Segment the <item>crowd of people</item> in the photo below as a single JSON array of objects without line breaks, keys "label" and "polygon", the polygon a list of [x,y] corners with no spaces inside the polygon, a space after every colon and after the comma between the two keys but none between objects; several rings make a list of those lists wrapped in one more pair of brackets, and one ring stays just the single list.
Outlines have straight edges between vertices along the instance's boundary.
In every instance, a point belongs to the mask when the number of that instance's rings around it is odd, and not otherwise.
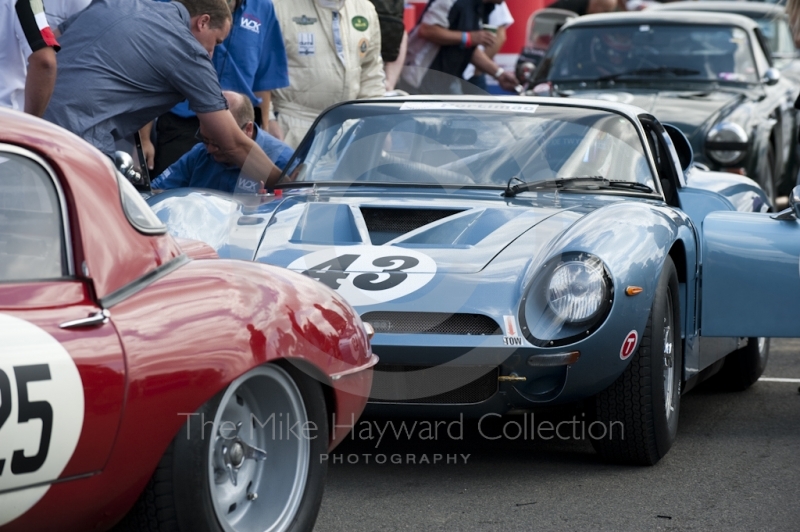
[{"label": "crowd of people", "polygon": [[[119,143],[139,134],[144,161],[158,187],[203,186],[232,191],[238,188],[270,187],[321,111],[344,100],[379,97],[396,88],[414,94],[452,94],[486,90],[486,75],[494,77],[502,88],[514,91],[519,81],[492,60],[514,19],[503,0],[430,0],[409,35],[403,25],[404,0],[0,0],[0,104],[36,115],[68,129],[112,157]],[[557,0],[588,12],[613,7],[617,0]]]}]

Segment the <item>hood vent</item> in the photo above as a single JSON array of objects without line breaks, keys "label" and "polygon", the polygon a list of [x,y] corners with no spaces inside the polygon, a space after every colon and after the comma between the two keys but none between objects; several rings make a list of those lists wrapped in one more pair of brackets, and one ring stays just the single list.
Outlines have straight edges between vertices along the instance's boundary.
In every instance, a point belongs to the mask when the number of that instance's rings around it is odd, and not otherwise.
[{"label": "hood vent", "polygon": [[371,244],[376,245],[381,245],[407,233],[442,219],[456,214],[463,211],[448,209],[419,209],[383,208],[361,207],[360,210],[363,216],[370,234]]}]

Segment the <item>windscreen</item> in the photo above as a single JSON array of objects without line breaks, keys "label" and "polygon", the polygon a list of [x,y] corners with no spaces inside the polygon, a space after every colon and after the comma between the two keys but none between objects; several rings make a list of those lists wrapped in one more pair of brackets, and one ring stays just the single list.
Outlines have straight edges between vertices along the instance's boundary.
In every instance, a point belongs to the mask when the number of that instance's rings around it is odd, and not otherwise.
[{"label": "windscreen", "polygon": [[576,27],[564,31],[554,44],[542,66],[543,72],[537,78],[557,82],[602,80],[659,79],[700,80],[730,82],[758,82],[758,77],[747,32],[739,27],[719,25],[661,25],[640,24],[634,25]]},{"label": "windscreen", "polygon": [[298,163],[292,177],[297,182],[338,183],[434,184],[461,186],[479,185],[505,187],[512,178],[527,182],[562,178],[598,176],[607,179],[642,183],[654,188],[653,177],[637,129],[629,119],[613,112],[575,107],[509,103],[412,101],[392,103],[357,103],[341,106],[326,113],[297,152]]}]

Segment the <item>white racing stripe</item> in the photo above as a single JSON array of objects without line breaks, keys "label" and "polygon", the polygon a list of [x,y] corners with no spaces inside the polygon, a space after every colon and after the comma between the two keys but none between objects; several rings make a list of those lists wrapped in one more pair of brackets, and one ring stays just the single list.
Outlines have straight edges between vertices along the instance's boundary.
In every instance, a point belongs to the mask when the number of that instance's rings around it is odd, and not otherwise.
[{"label": "white racing stripe", "polygon": [[767,382],[793,383],[800,383],[800,378],[778,378],[762,377],[757,380]]}]

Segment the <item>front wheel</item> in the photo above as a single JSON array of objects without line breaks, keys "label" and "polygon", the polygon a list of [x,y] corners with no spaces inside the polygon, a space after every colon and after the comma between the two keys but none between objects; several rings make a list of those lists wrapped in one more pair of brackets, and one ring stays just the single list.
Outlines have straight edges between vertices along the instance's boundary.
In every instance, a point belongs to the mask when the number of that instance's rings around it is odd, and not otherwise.
[{"label": "front wheel", "polygon": [[123,523],[123,529],[160,531],[173,530],[217,532],[252,531],[305,531],[313,528],[321,504],[327,462],[320,459],[327,449],[328,431],[325,402],[320,384],[294,367],[266,364],[253,369],[231,383],[225,390],[203,405],[179,432],[159,464],[145,491]]},{"label": "front wheel", "polygon": [[640,465],[654,465],[665,455],[676,438],[680,405],[682,356],[679,313],[678,308],[678,283],[676,269],[671,259],[667,256],[658,284],[650,315],[640,343],[631,361],[621,376],[608,388],[592,398],[590,414],[605,426],[604,438],[591,438],[592,445],[602,458],[613,462]]}]

